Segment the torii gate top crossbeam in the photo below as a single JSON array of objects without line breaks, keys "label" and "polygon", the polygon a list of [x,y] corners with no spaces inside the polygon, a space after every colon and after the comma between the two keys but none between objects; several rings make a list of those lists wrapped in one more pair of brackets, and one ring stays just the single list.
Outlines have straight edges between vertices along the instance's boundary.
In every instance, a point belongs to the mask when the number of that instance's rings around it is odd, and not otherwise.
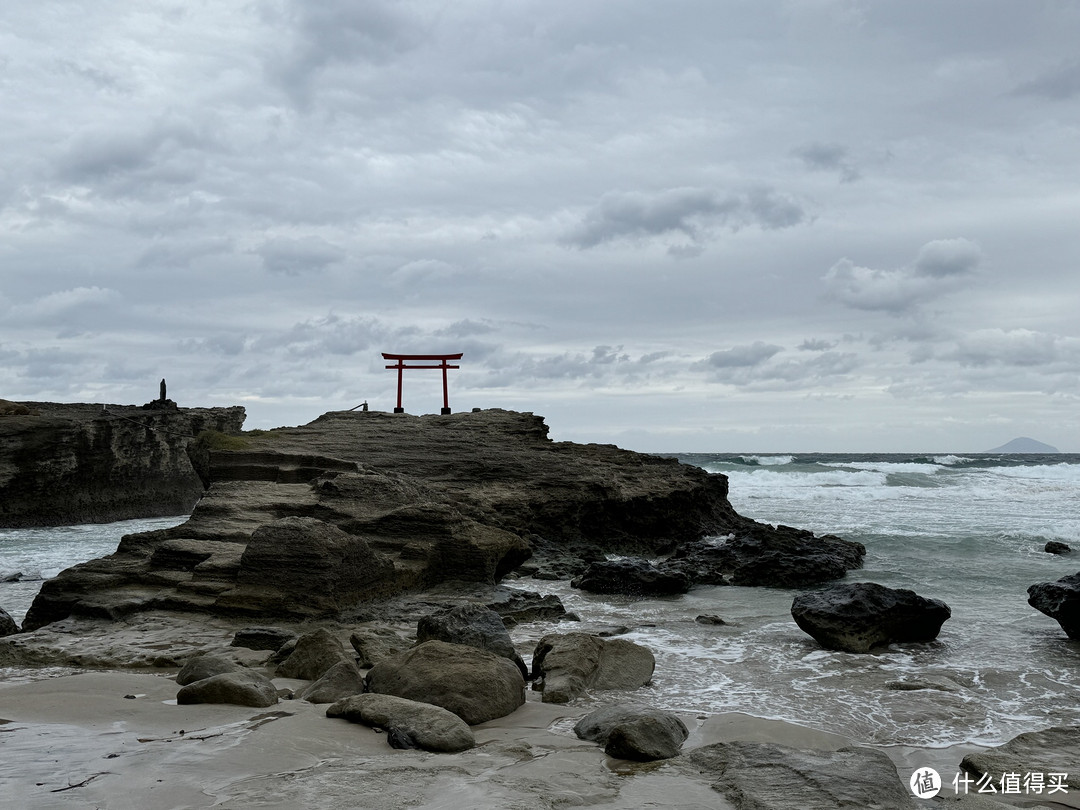
[{"label": "torii gate top crossbeam", "polygon": [[[394,364],[385,366],[389,369],[394,369],[398,370],[397,403],[394,413],[403,413],[402,400],[402,385],[403,369],[437,369],[442,371],[443,393],[443,403],[442,414],[450,414],[450,409],[448,403],[447,369],[457,369],[461,366],[447,364],[451,360],[461,360],[463,353],[435,355],[401,354],[385,353],[381,353],[385,360],[395,360]],[[423,364],[409,364],[417,361],[431,361]],[[430,363],[438,361],[436,365]]]}]

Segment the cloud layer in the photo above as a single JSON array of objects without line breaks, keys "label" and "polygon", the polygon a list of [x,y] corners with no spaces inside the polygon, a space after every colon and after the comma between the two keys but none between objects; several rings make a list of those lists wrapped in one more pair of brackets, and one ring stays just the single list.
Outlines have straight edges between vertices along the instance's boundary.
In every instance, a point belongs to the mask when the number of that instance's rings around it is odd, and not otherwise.
[{"label": "cloud layer", "polygon": [[[815,0],[619,4],[459,2],[455,4],[282,0],[234,5],[41,0],[0,9],[0,149],[0,398],[138,402],[152,399],[161,375],[182,404],[246,404],[252,428],[304,422],[333,407],[393,406],[393,378],[379,352],[466,352],[452,383],[452,405],[514,407],[547,415],[557,438],[615,442],[648,450],[985,449],[1022,434],[1080,452],[1077,216],[1080,11],[1072,4]],[[441,405],[434,381],[409,380],[405,406],[422,413]]]}]

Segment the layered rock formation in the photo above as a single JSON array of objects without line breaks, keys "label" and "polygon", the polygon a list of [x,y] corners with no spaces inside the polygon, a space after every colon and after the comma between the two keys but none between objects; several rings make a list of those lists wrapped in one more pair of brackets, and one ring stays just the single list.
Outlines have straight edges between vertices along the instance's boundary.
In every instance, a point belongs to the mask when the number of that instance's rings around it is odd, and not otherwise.
[{"label": "layered rock formation", "polygon": [[228,434],[240,433],[245,416],[244,408],[139,408],[131,405],[11,403],[0,418],[0,527],[25,527],[114,521],[123,519],[188,513],[206,489],[190,459],[188,449],[194,437],[206,429]]},{"label": "layered rock formation", "polygon": [[211,486],[184,525],[165,530],[125,536],[114,555],[77,566],[46,582],[23,623],[28,630],[73,614],[115,618],[150,609],[296,618],[347,617],[362,603],[451,581],[495,583],[530,557],[534,548],[563,552],[573,548],[658,554],[705,535],[777,532],[736,514],[727,500],[727,478],[669,459],[635,453],[610,446],[551,442],[542,418],[526,413],[488,411],[424,417],[376,412],[333,412],[304,426],[242,436],[238,449],[210,451],[206,466]]}]

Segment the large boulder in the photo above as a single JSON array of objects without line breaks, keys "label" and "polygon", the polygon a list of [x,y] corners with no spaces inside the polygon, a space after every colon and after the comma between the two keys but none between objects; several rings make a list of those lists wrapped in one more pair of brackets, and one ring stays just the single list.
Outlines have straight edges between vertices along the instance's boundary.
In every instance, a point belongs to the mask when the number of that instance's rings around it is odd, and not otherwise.
[{"label": "large boulder", "polygon": [[516,650],[500,615],[486,606],[474,603],[467,603],[421,617],[417,625],[417,639],[419,643],[430,640],[436,640],[475,647],[511,659],[521,672],[524,679],[528,679],[528,669]]},{"label": "large boulder", "polygon": [[0,608],[0,637],[14,634],[19,632],[18,624],[14,620],[7,612]]},{"label": "large boulder", "polygon": [[1024,775],[1034,773],[1042,774],[1047,785],[1052,778],[1063,786],[1064,792],[1054,792],[1058,796],[1080,793],[1080,729],[1073,727],[1053,727],[1047,729],[1023,733],[1000,746],[965,756],[961,763],[961,769],[977,779],[983,778],[985,774],[990,774],[992,783],[1001,784],[1002,776],[1007,773]]},{"label": "large boulder", "polygon": [[710,780],[712,788],[741,810],[835,810],[839,808],[863,808],[867,810],[913,810],[920,806],[900,778],[892,761],[884,752],[866,747],[852,747],[831,751],[797,749],[770,743],[738,741],[710,745],[696,749],[675,761],[678,765]]},{"label": "large boulder", "polygon": [[629,705],[614,705],[600,708],[583,717],[574,727],[575,734],[580,738],[596,742],[605,747],[605,753],[617,758],[641,761],[668,759],[679,755],[682,744],[688,737],[688,730],[682,720],[674,713],[649,707]]},{"label": "large boulder", "polygon": [[278,677],[310,680],[314,681],[319,679],[338,663],[354,663],[352,657],[348,655],[341,641],[324,627],[314,631],[301,635],[291,653],[277,668]]},{"label": "large boulder", "polygon": [[217,597],[218,606],[268,615],[292,615],[325,616],[335,615],[360,602],[384,594],[386,587],[383,581],[393,577],[394,565],[387,557],[373,550],[366,540],[325,522],[310,517],[286,517],[261,526],[254,531],[241,557],[236,579],[237,587]]},{"label": "large boulder", "polygon": [[372,693],[387,694],[440,706],[459,716],[470,726],[510,714],[525,702],[524,679],[515,664],[508,659],[473,647],[433,640],[422,643],[410,650],[376,664],[367,675],[367,690]]},{"label": "large boulder", "polygon": [[1057,621],[1069,638],[1080,641],[1080,572],[1064,577],[1055,582],[1046,582],[1033,585],[1028,588],[1029,604]]},{"label": "large boulder", "polygon": [[314,704],[333,703],[344,698],[363,693],[365,689],[364,677],[354,662],[342,661],[333,666],[321,677],[301,690],[295,697]]},{"label": "large boulder", "polygon": [[591,563],[582,575],[572,580],[571,586],[593,593],[608,594],[623,594],[637,596],[657,596],[682,594],[687,592],[691,585],[691,578],[680,570],[656,566],[644,559],[627,558],[615,560],[604,560]]},{"label": "large boulder", "polygon": [[513,627],[519,624],[537,621],[546,621],[559,620],[566,616],[567,612],[559,597],[553,594],[543,595],[534,591],[523,591],[502,587],[496,589],[486,606],[499,614],[505,627]]},{"label": "large boulder", "polygon": [[587,633],[569,633],[545,635],[538,643],[533,656],[533,689],[543,693],[542,701],[546,703],[566,703],[581,695],[588,689],[635,689],[650,682],[655,668],[655,657],[646,648],[624,639],[605,639]]},{"label": "large boulder", "polygon": [[386,730],[389,743],[395,747],[417,748],[435,752],[458,752],[474,747],[475,739],[467,723],[454,713],[429,703],[416,701],[390,695],[367,693],[346,698],[331,705],[326,712],[327,717],[343,719]]},{"label": "large boulder", "polygon": [[190,683],[179,690],[176,698],[178,704],[218,703],[239,705],[260,708],[272,706],[278,702],[277,690],[272,681],[264,676],[250,669],[222,673]]},{"label": "large boulder", "polygon": [[189,658],[179,672],[176,678],[176,683],[182,687],[200,680],[224,673],[242,671],[245,667],[228,656],[212,653],[202,653]]},{"label": "large boulder", "polygon": [[910,590],[889,588],[876,583],[851,583],[833,586],[820,591],[800,594],[793,601],[791,613],[798,626],[828,649],[860,653],[868,652],[874,647],[899,642],[927,642],[936,638],[942,625],[951,615],[951,609],[942,601],[923,597]]},{"label": "large boulder", "polygon": [[362,628],[354,631],[350,637],[350,643],[356,654],[358,666],[363,669],[369,669],[381,661],[405,651],[414,645],[389,628]]}]

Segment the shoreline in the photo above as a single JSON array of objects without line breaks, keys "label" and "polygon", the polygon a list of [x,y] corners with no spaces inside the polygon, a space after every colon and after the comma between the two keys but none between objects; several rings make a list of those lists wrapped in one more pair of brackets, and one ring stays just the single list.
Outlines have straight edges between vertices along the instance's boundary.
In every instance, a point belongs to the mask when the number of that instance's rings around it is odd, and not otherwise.
[{"label": "shoreline", "polygon": [[[617,808],[640,807],[662,802],[667,806],[734,808],[704,780],[691,779],[675,762],[635,763],[611,759],[595,744],[576,739],[569,727],[589,708],[543,704],[536,693],[512,715],[472,727],[478,747],[455,755],[391,749],[382,734],[366,727],[324,717],[326,706],[290,699],[265,710],[220,704],[175,705],[175,681],[163,674],[97,671],[0,686],[0,736],[8,744],[0,772],[0,798],[7,806],[143,808],[190,807],[352,807],[360,794],[366,807],[401,808],[549,807],[559,804]],[[691,732],[683,753],[715,743],[737,740],[777,743],[803,749],[833,751],[851,744],[846,737],[734,712],[709,716],[682,716]],[[276,686],[287,688],[303,682],[275,679]]]}]

